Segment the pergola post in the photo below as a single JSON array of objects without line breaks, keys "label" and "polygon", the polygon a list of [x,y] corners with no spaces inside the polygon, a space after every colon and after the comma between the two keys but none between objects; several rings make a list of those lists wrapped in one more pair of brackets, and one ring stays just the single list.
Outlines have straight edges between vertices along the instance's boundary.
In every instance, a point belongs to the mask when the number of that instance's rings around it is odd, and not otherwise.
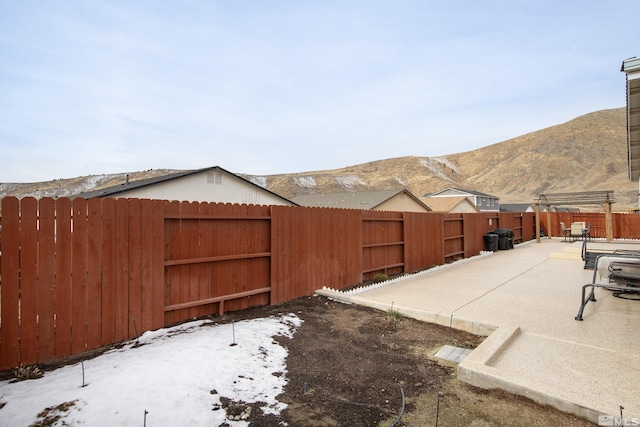
[{"label": "pergola post", "polygon": [[612,216],[611,202],[607,201],[604,205],[605,211],[605,231],[606,241],[610,243],[613,239],[613,235]]},{"label": "pergola post", "polygon": [[540,244],[540,212],[539,203],[536,203],[535,208],[535,228],[536,242]]}]

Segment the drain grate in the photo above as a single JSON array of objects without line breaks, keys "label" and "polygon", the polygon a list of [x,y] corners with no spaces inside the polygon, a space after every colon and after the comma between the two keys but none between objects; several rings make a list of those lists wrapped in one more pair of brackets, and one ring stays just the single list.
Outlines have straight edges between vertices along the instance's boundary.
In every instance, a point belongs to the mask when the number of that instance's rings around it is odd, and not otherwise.
[{"label": "drain grate", "polygon": [[436,352],[435,357],[441,359],[456,363],[460,363],[466,356],[472,352],[472,350],[448,345],[446,345]]}]

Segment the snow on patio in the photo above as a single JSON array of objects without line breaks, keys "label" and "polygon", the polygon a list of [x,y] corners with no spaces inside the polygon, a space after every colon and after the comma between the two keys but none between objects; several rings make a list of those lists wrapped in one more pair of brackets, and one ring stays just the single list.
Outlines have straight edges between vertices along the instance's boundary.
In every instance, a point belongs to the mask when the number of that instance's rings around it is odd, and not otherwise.
[{"label": "snow on patio", "polygon": [[247,403],[264,402],[262,409],[266,414],[278,414],[287,406],[276,399],[286,384],[286,364],[287,350],[279,345],[272,337],[281,336],[291,338],[295,330],[302,322],[296,315],[289,315],[241,321],[234,324],[218,325],[211,321],[194,321],[170,328],[147,332],[139,338],[139,345],[132,341],[126,343],[122,348],[111,350],[96,358],[84,361],[84,388],[82,363],[70,365],[45,373],[42,378],[16,382],[0,381],[0,426],[28,426],[38,421],[38,414],[46,408],[58,406],[66,402],[76,402],[65,411],[58,412],[61,418],[55,425],[126,426],[142,426],[145,421],[147,426],[173,425],[198,426],[216,426],[226,422],[232,426],[247,426],[248,422],[227,420],[225,411],[221,406],[221,397]]}]

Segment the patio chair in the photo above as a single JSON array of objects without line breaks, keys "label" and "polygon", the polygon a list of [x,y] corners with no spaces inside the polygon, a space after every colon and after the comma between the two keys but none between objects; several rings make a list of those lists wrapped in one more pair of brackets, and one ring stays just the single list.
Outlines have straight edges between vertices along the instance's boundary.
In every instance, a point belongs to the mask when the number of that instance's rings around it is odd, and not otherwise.
[{"label": "patio chair", "polygon": [[577,240],[577,238],[583,239],[584,238],[584,234],[583,233],[585,228],[581,222],[575,222],[571,224],[570,231],[570,235],[573,241]]},{"label": "patio chair", "polygon": [[560,222],[561,227],[563,235],[563,238],[566,243],[567,239],[568,234],[569,236],[569,231],[566,227],[564,223],[565,222]]},{"label": "patio chair", "polygon": [[583,240],[590,240],[590,229],[592,225],[592,223],[589,223],[587,227],[584,228],[583,233]]}]

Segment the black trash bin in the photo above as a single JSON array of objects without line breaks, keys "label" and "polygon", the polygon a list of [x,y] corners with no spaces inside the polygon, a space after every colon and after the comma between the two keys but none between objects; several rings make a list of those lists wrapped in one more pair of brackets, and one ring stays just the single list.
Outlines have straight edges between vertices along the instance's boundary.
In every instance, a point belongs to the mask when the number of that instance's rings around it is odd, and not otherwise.
[{"label": "black trash bin", "polygon": [[513,249],[513,242],[514,234],[513,230],[509,229],[501,228],[496,229],[492,232],[498,236],[498,250],[504,250]]},{"label": "black trash bin", "polygon": [[496,234],[492,233],[488,233],[483,236],[485,237],[484,238],[485,250],[488,251],[496,252],[498,250],[499,242],[499,236]]}]

